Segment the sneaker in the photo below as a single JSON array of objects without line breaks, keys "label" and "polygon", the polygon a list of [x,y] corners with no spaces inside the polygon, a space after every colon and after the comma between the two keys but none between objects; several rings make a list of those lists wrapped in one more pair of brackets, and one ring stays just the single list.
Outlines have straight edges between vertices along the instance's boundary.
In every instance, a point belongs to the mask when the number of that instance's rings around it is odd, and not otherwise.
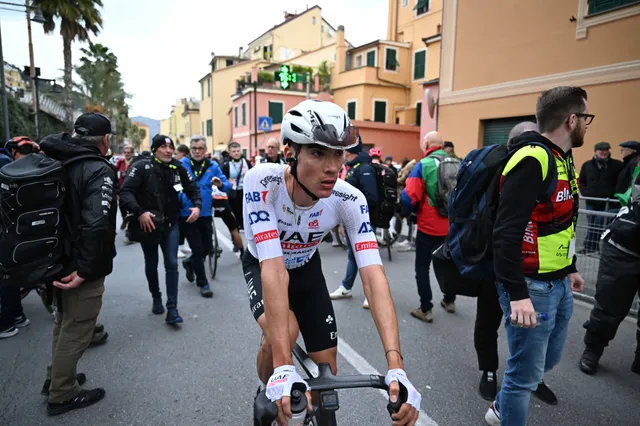
[{"label": "sneaker", "polygon": [[550,405],[557,405],[558,403],[557,397],[555,395],[543,381],[541,381],[536,389],[533,393],[534,397],[535,396],[543,402]]},{"label": "sneaker", "polygon": [[634,360],[631,366],[631,371],[637,374],[640,374],[640,352],[636,352]]},{"label": "sneaker", "polygon": [[487,423],[491,426],[500,426],[501,422],[500,421],[500,414],[498,410],[496,409],[495,404],[495,400],[491,405],[486,414],[485,415],[485,419]]},{"label": "sneaker", "polygon": [[104,398],[105,394],[105,389],[100,388],[89,390],[81,390],[79,394],[67,401],[62,403],[47,403],[47,412],[50,416],[59,415],[75,409],[85,408],[98,402]]},{"label": "sneaker", "polygon": [[365,309],[370,309],[369,303],[367,298],[365,297],[362,307]]},{"label": "sneaker", "polygon": [[123,221],[120,227],[120,230],[125,230],[127,227],[127,222]]},{"label": "sneaker", "polygon": [[161,297],[157,299],[153,299],[152,313],[157,315],[162,314],[165,312],[164,306],[163,306]]},{"label": "sneaker", "polygon": [[177,257],[179,259],[184,259],[186,256],[183,252],[179,251],[178,250]]},{"label": "sneaker", "polygon": [[185,269],[186,273],[186,277],[189,282],[193,283],[195,280],[195,275],[191,264],[190,259],[187,259],[183,260],[182,264]]},{"label": "sneaker", "polygon": [[579,363],[579,367],[582,372],[586,374],[591,375],[595,374],[597,371],[599,360],[601,358],[603,351],[602,349],[598,350],[593,348],[586,347],[580,359]]},{"label": "sneaker", "polygon": [[484,371],[482,375],[481,380],[479,386],[479,392],[482,398],[488,401],[494,401],[497,394],[497,388],[496,373],[492,371]]},{"label": "sneaker", "polygon": [[440,303],[441,306],[449,313],[455,313],[456,308],[455,303],[456,302],[446,303],[443,299]]},{"label": "sneaker", "polygon": [[213,293],[208,283],[200,288],[201,295],[206,298],[211,298],[213,295]]},{"label": "sneaker", "polygon": [[424,322],[430,323],[433,322],[433,315],[432,310],[422,311],[421,307],[416,309],[417,310],[411,311],[411,316],[420,320]]},{"label": "sneaker", "polygon": [[104,330],[104,325],[100,323],[96,323],[96,326],[94,328],[94,334],[102,333]]},{"label": "sneaker", "polygon": [[183,253],[184,255],[189,256],[192,254],[192,250],[185,244],[179,246],[179,252]]},{"label": "sneaker", "polygon": [[90,348],[102,345],[106,342],[109,336],[108,332],[102,332],[98,333],[94,333],[91,343],[89,345]]},{"label": "sneaker", "polygon": [[[49,390],[51,382],[51,379],[46,379],[41,390],[40,394],[44,396],[49,396]],[[79,373],[76,375],[76,379],[79,385],[81,386],[86,382],[87,378],[85,374],[83,373]]]},{"label": "sneaker", "polygon": [[411,247],[411,244],[409,240],[403,240],[403,241],[395,243],[396,247],[406,249]]},{"label": "sneaker", "polygon": [[27,326],[30,322],[28,318],[23,314],[23,315],[16,317],[13,325],[18,328],[22,328]]},{"label": "sneaker", "polygon": [[12,324],[10,325],[4,326],[0,326],[0,339],[8,338],[14,336],[19,333],[18,328],[17,328]]},{"label": "sneaker", "polygon": [[338,241],[334,240],[331,244],[332,244],[332,247],[340,247],[340,243]]},{"label": "sneaker", "polygon": [[351,290],[347,290],[344,286],[341,285],[340,287],[330,294],[330,298],[333,300],[343,299],[352,297],[352,292]]},{"label": "sneaker", "polygon": [[174,325],[176,324],[183,323],[183,319],[182,318],[179,314],[177,308],[173,307],[172,308],[168,308],[167,314],[165,320],[166,323],[170,325]]}]

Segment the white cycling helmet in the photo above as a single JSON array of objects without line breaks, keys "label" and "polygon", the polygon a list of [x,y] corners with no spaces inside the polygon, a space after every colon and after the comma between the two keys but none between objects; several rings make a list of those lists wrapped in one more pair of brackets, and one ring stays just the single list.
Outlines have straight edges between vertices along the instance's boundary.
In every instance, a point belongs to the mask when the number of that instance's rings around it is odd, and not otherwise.
[{"label": "white cycling helmet", "polygon": [[305,100],[287,112],[283,119],[281,127],[281,141],[285,144],[290,141],[301,145],[310,144],[317,144],[334,149],[345,150],[358,145],[358,129],[352,126],[347,114],[342,108],[331,102],[316,100]]}]

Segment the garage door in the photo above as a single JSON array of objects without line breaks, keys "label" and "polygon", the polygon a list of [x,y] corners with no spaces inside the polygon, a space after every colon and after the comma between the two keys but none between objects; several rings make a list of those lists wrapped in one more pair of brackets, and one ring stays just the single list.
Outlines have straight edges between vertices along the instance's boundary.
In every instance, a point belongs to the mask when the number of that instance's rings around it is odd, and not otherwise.
[{"label": "garage door", "polygon": [[484,146],[495,144],[506,144],[510,130],[516,125],[524,121],[531,121],[535,122],[535,116],[524,116],[522,117],[515,117],[500,119],[483,120],[484,133],[483,142]]}]

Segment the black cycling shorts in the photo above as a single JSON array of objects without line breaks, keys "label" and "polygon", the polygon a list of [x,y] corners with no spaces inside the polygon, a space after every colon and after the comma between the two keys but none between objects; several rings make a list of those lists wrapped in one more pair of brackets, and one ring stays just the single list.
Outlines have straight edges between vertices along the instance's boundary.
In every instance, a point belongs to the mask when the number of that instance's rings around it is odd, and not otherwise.
[{"label": "black cycling shorts", "polygon": [[215,217],[221,218],[230,232],[238,228],[238,224],[236,218],[231,209],[229,201],[225,199],[213,199],[213,208]]},{"label": "black cycling shorts", "polygon": [[[320,255],[317,251],[309,261],[302,266],[288,271],[289,275],[289,307],[297,319],[304,341],[307,352],[316,352],[337,347],[337,326],[333,307],[322,271]],[[242,259],[243,270],[248,289],[250,307],[256,321],[264,312],[264,307],[261,277],[261,269],[259,261],[246,249]]]}]

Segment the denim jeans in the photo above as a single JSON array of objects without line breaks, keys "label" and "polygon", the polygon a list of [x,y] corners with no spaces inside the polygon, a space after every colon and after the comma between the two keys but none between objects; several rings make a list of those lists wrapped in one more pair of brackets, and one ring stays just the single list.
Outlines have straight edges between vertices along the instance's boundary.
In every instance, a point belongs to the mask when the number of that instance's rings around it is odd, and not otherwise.
[{"label": "denim jeans", "polygon": [[192,255],[188,258],[184,260],[184,264],[190,264],[196,277],[196,282],[198,287],[203,287],[209,285],[205,269],[204,262],[207,255],[213,251],[212,236],[213,232],[212,217],[208,217],[200,217],[195,223],[186,223],[187,218],[180,218],[180,227],[188,242],[192,251]]},{"label": "denim jeans", "polygon": [[345,277],[342,282],[342,286],[347,290],[351,290],[353,286],[358,273],[358,269],[353,250],[350,241],[348,237],[346,237],[347,263],[346,273]]},{"label": "denim jeans", "polygon": [[178,278],[179,280],[177,255],[179,242],[179,225],[176,223],[171,225],[162,238],[160,243],[151,242],[141,243],[145,261],[145,272],[148,283],[149,289],[154,299],[161,299],[162,295],[159,288],[158,267],[159,258],[158,255],[158,247],[160,247],[163,253],[166,276],[167,308],[173,307],[177,307],[178,289]]},{"label": "denim jeans", "polygon": [[[420,298],[420,307],[423,312],[433,309],[432,296],[432,291],[430,285],[430,267],[432,258],[432,254],[435,249],[443,243],[445,236],[432,236],[418,230],[415,241],[416,250],[415,257],[415,275],[418,291]],[[454,302],[456,298],[454,294],[444,294],[443,298],[446,303]]]},{"label": "denim jeans", "polygon": [[510,354],[508,358],[501,389],[496,398],[496,407],[500,413],[501,425],[516,426],[525,426],[527,422],[528,406],[531,392],[535,390],[546,372],[550,371],[560,360],[567,335],[569,321],[573,312],[573,297],[567,277],[563,279],[550,281],[539,281],[526,278],[530,297],[536,313],[548,313],[548,320],[539,322],[536,328],[519,328],[510,324],[511,311],[509,294],[501,283],[497,284],[500,304],[504,313],[505,327]]}]

